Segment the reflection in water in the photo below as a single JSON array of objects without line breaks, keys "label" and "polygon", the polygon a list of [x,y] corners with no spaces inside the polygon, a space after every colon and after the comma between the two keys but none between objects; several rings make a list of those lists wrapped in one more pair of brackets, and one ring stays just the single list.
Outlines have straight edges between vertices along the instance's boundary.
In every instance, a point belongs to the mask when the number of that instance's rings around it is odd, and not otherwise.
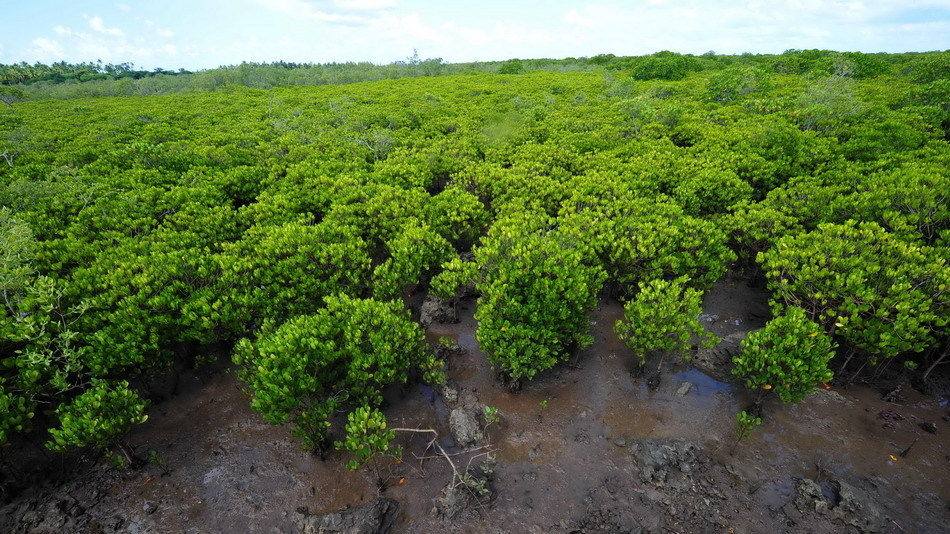
[{"label": "reflection in water", "polygon": [[733,392],[734,386],[730,384],[716,380],[699,370],[694,368],[675,373],[671,376],[674,380],[691,383],[693,387],[690,391],[690,395],[694,392],[700,396],[706,396],[715,394],[721,392]]}]

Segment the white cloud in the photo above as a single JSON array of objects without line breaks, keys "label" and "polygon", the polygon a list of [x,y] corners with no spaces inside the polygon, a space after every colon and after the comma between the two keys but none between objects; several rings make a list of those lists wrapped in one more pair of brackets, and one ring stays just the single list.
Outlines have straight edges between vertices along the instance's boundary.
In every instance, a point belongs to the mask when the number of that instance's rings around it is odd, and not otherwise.
[{"label": "white cloud", "polygon": [[377,10],[389,8],[396,6],[396,0],[334,0],[333,4],[342,9],[361,10]]},{"label": "white cloud", "polygon": [[106,26],[102,18],[98,16],[93,16],[91,17],[84,15],[91,29],[98,33],[118,37],[124,36],[124,32],[118,28],[111,28]]},{"label": "white cloud", "polygon": [[40,37],[33,40],[32,42],[35,52],[36,52],[43,57],[50,58],[59,58],[63,56],[64,52],[63,46],[57,41],[41,37]]},{"label": "white cloud", "polygon": [[564,22],[572,25],[576,25],[589,28],[595,27],[597,25],[597,21],[590,17],[580,14],[576,9],[572,9],[564,14],[563,18]]},{"label": "white cloud", "polygon": [[[335,12],[331,12],[320,9],[312,3],[305,0],[252,0],[257,4],[276,12],[284,14],[298,20],[317,22],[337,23],[348,24],[362,24],[367,22],[367,18],[362,16]],[[362,0],[353,0],[358,2]]]},{"label": "white cloud", "polygon": [[30,47],[20,54],[26,59],[48,62],[66,59],[73,61],[90,61],[101,60],[108,63],[133,62],[141,62],[170,67],[176,66],[173,58],[178,57],[185,43],[168,41],[175,35],[170,29],[156,27],[151,21],[143,21],[146,26],[152,28],[154,32],[137,31],[128,36],[121,28],[108,26],[100,16],[82,15],[89,29],[85,31],[64,25],[58,25],[51,28],[53,36],[40,36],[33,40]]}]

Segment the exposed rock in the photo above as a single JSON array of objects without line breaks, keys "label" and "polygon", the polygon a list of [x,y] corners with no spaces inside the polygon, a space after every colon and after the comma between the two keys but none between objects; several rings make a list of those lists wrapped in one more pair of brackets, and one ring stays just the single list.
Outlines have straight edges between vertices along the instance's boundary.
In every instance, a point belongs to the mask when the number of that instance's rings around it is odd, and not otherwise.
[{"label": "exposed rock", "polygon": [[692,473],[702,464],[697,452],[697,447],[688,441],[671,439],[642,439],[637,441],[630,447],[638,466],[641,480],[659,486],[685,487],[692,482]]},{"label": "exposed rock", "polygon": [[459,393],[457,389],[453,387],[446,382],[440,386],[440,391],[444,399],[448,403],[453,403],[457,402],[459,397]]},{"label": "exposed rock", "polygon": [[859,529],[863,532],[880,532],[883,528],[883,516],[880,506],[871,499],[866,493],[843,482],[838,481],[839,503],[832,511],[835,516],[844,522]]},{"label": "exposed rock", "polygon": [[399,503],[393,499],[385,497],[377,497],[371,501],[354,508],[345,507],[338,511],[323,516],[311,515],[303,511],[296,519],[296,525],[302,534],[329,534],[333,533],[354,534],[385,534],[390,532],[400,507]]},{"label": "exposed rock", "polygon": [[455,323],[459,321],[455,307],[431,295],[427,295],[421,307],[419,321],[421,326],[425,328],[434,323]]},{"label": "exposed rock", "polygon": [[693,389],[693,384],[689,382],[682,382],[675,393],[680,396],[685,396]]},{"label": "exposed rock", "polygon": [[[37,500],[23,501],[16,506],[10,505],[0,511],[0,517],[9,514],[11,533],[58,534],[62,532],[72,532],[81,531],[89,518],[83,514],[83,508],[79,506],[75,499],[68,497],[59,497],[43,501]],[[5,522],[0,521],[0,526]]]},{"label": "exposed rock", "polygon": [[699,348],[694,356],[691,363],[704,372],[715,378],[729,378],[732,365],[732,357],[739,353],[741,341],[746,337],[747,332],[735,332],[724,337],[721,342],[711,349]]},{"label": "exposed rock", "polygon": [[[453,340],[450,338],[442,338],[436,347],[437,355],[443,359],[447,359],[453,355],[464,354],[468,351],[464,347],[460,346],[457,341]],[[447,342],[443,340],[449,340]]]},{"label": "exposed rock", "polygon": [[825,498],[821,488],[817,483],[810,479],[800,479],[796,486],[795,505],[801,512],[812,511],[822,513],[828,512],[830,504]]},{"label": "exposed rock", "polygon": [[449,419],[449,427],[458,444],[464,447],[470,445],[483,438],[476,412],[472,409],[464,407],[457,407],[451,411]]},{"label": "exposed rock", "polygon": [[832,500],[827,498],[818,484],[810,479],[801,479],[796,486],[795,506],[802,512],[814,512],[841,523],[855,527],[861,532],[870,533],[880,532],[884,526],[883,514],[879,505],[873,501],[867,493],[840,480],[831,481],[830,485],[835,494]]},{"label": "exposed rock", "polygon": [[921,422],[919,425],[921,429],[927,432],[932,434],[936,434],[937,430],[936,424],[929,422]]}]

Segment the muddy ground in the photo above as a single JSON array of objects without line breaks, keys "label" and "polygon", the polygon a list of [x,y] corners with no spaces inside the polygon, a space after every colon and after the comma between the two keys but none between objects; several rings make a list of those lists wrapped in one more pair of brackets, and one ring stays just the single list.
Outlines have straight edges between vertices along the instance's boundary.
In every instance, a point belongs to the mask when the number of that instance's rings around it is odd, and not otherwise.
[{"label": "muddy ground", "polygon": [[[623,310],[618,302],[606,299],[592,317],[595,343],[572,360],[513,393],[496,379],[474,339],[474,301],[461,303],[458,324],[431,324],[428,338],[450,337],[462,350],[448,354],[449,387],[437,391],[418,384],[388,391],[386,411],[392,426],[436,429],[442,446],[460,468],[494,457],[485,495],[441,495],[453,474],[424,434],[400,433],[405,461],[379,467],[389,486],[383,494],[399,503],[384,506],[394,532],[855,532],[934,533],[950,531],[950,461],[948,407],[945,397],[924,396],[907,387],[886,402],[880,392],[864,386],[819,391],[797,406],[767,405],[764,425],[746,442],[735,444],[733,414],[749,405],[747,394],[728,375],[728,357],[745,333],[763,325],[769,316],[763,293],[739,279],[725,279],[706,295],[702,320],[708,329],[725,339],[718,348],[698,353],[692,362],[668,361],[657,389],[647,387],[650,372],[638,376],[632,356],[611,331]],[[150,408],[150,419],[131,436],[138,455],[159,459],[135,470],[114,470],[95,454],[56,456],[18,448],[4,450],[5,504],[0,510],[0,532],[296,532],[330,512],[371,502],[379,495],[375,470],[345,471],[345,455],[333,452],[324,459],[301,450],[287,428],[267,425],[253,410],[233,373],[226,370],[210,375],[185,375],[176,395]],[[485,404],[499,409],[500,423],[466,429],[483,437],[463,450],[452,434]],[[22,487],[13,478],[45,481]]]}]

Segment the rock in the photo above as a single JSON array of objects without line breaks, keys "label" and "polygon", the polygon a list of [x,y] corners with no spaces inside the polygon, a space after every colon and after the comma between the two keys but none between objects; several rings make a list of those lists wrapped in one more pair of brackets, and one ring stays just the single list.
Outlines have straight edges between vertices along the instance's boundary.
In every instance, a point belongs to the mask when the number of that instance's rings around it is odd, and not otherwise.
[{"label": "rock", "polygon": [[421,307],[419,323],[424,329],[434,323],[457,323],[458,319],[455,307],[431,295],[427,295]]},{"label": "rock", "polygon": [[929,422],[921,422],[919,425],[921,429],[927,432],[932,434],[936,434],[937,430],[936,424]]},{"label": "rock", "polygon": [[[44,501],[32,500],[23,502],[14,507],[10,505],[0,511],[0,518],[8,514],[15,531],[43,534],[57,534],[61,532],[79,531],[87,518],[78,513],[74,513],[74,509],[77,505],[74,499],[68,498],[55,498]],[[0,526],[6,522],[0,520]]]},{"label": "rock", "polygon": [[143,510],[146,514],[150,514],[154,513],[157,509],[157,507],[154,503],[147,501],[143,504]]},{"label": "rock", "polygon": [[614,445],[618,447],[624,447],[627,445],[627,441],[624,438],[620,437],[616,437],[613,441]]},{"label": "rock", "polygon": [[721,342],[711,349],[701,348],[698,349],[692,359],[692,364],[707,374],[715,378],[724,379],[731,379],[732,357],[739,353],[741,341],[745,338],[748,332],[736,332],[731,334],[724,336]]},{"label": "rock", "polygon": [[803,479],[798,481],[796,487],[795,506],[802,512],[813,512],[838,522],[855,527],[861,532],[868,533],[880,532],[884,526],[883,514],[880,506],[871,499],[865,492],[839,480],[830,481],[831,489],[836,493],[831,501],[827,498],[818,484],[810,479]]},{"label": "rock", "polygon": [[881,531],[884,525],[883,516],[880,506],[876,503],[864,492],[841,481],[835,481],[838,489],[838,504],[832,510],[832,515],[841,521],[856,528],[862,532],[872,533]]},{"label": "rock", "polygon": [[297,527],[302,534],[329,534],[333,533],[352,534],[385,534],[390,532],[400,507],[399,503],[393,499],[380,496],[365,504],[352,508],[346,507],[336,512],[321,516],[303,513],[298,516],[295,521]]},{"label": "rock", "polygon": [[458,444],[463,447],[468,446],[483,438],[478,420],[473,410],[461,407],[457,407],[450,412],[449,423],[449,427]]},{"label": "rock", "polygon": [[443,384],[441,387],[441,393],[446,402],[450,403],[454,403],[458,401],[459,394],[457,389],[447,384]]},{"label": "rock", "polygon": [[829,505],[823,494],[821,487],[811,479],[800,479],[796,485],[795,504],[799,511],[804,512],[809,511],[823,513],[827,512]]},{"label": "rock", "polygon": [[692,473],[696,471],[702,462],[697,453],[697,447],[692,443],[684,440],[668,439],[642,439],[636,441],[631,448],[633,455],[638,467],[641,480],[659,486],[669,486],[680,488],[690,485],[692,481]]},{"label": "rock", "polygon": [[693,384],[689,382],[683,382],[678,388],[676,392],[677,396],[685,396],[692,390]]}]

